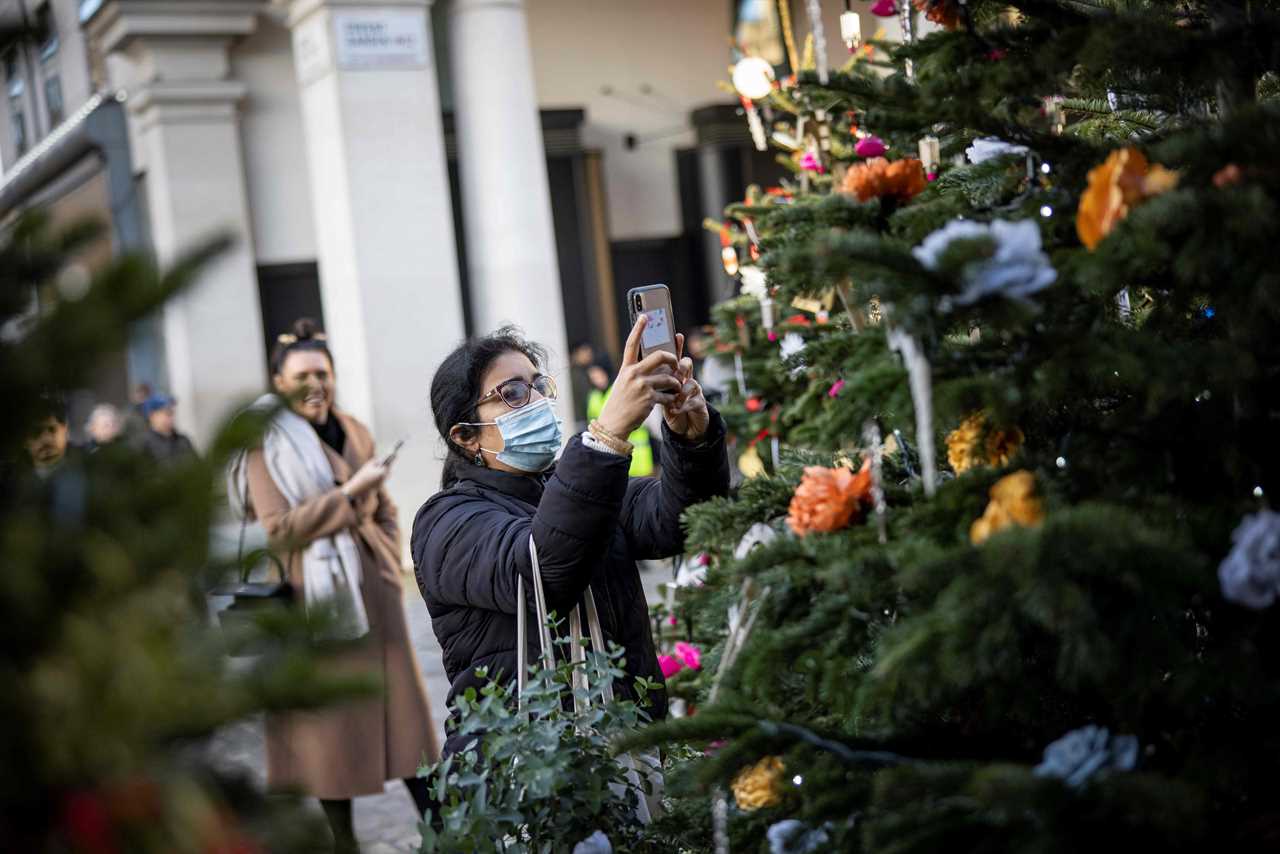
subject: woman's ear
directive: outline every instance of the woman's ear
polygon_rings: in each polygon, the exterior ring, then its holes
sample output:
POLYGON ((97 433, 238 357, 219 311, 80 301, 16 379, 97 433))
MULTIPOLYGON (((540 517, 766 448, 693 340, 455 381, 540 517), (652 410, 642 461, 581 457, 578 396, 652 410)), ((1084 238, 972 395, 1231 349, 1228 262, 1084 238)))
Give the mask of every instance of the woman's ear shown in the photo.
POLYGON ((457 446, 465 449, 468 455, 473 455, 479 451, 479 440, 476 429, 462 425, 456 425, 449 431, 449 440, 457 446))

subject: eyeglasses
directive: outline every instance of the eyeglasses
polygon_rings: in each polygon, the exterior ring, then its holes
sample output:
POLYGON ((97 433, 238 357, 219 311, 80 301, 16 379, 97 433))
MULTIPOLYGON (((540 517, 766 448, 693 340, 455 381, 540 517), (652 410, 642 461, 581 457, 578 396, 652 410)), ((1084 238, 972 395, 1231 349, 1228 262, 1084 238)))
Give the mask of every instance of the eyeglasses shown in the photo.
POLYGON ((555 400, 558 394, 556 383, 551 376, 539 375, 531 383, 520 379, 509 379, 500 384, 477 400, 477 406, 495 397, 499 397, 510 409, 518 409, 526 405, 530 402, 532 391, 536 390, 543 398, 555 400))

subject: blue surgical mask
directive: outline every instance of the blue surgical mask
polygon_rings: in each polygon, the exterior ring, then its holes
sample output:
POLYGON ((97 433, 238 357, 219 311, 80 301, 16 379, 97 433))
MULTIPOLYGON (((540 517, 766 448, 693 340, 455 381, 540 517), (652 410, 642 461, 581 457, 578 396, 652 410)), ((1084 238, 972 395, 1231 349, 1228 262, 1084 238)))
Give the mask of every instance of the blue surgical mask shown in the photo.
POLYGON ((504 442, 504 450, 497 452, 481 448, 484 452, 494 454, 497 460, 517 470, 530 473, 542 472, 551 466, 561 446, 562 438, 560 423, 549 399, 544 398, 498 417, 492 422, 477 423, 476 427, 489 424, 497 426, 504 442))

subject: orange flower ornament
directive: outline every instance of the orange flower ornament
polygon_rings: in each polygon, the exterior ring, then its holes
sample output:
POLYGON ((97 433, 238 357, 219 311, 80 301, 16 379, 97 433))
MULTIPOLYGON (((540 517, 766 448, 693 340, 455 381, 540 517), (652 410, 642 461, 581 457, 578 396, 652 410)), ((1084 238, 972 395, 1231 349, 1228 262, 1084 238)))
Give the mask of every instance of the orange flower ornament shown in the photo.
POLYGON ((1088 173, 1088 187, 1081 197, 1077 214, 1077 232, 1082 243, 1092 251, 1132 209, 1146 200, 1174 188, 1178 182, 1179 174, 1158 164, 1150 165, 1142 151, 1133 147, 1112 151, 1105 161, 1088 173))
POLYGON ((957 428, 946 436, 948 462, 957 475, 977 466, 984 465, 995 467, 1005 465, 1022 445, 1025 439, 1024 434, 1016 427, 1009 430, 986 430, 986 415, 980 411, 969 415, 957 428))
POLYGON ((842 192, 854 195, 858 200, 864 202, 874 198, 891 198, 906 202, 925 189, 926 181, 922 162, 915 158, 906 158, 891 162, 882 157, 873 157, 850 166, 845 175, 841 188, 842 192))
POLYGON ((870 502, 871 482, 869 459, 857 474, 846 468, 829 468, 814 466, 806 468, 802 480, 791 501, 788 516, 788 526, 799 537, 814 532, 832 532, 846 527, 862 512, 864 505, 870 502))
POLYGON ((1041 500, 1036 494, 1035 476, 1029 471, 1021 470, 1001 478, 989 490, 990 502, 983 515, 972 524, 970 531, 970 540, 975 545, 980 545, 995 533, 1011 526, 1035 527, 1041 524, 1045 516, 1041 500))
POLYGON ((734 779, 731 785, 735 800, 740 810, 751 811, 777 805, 781 800, 781 777, 784 771, 784 764, 778 756, 768 756, 757 763, 742 770, 734 779))

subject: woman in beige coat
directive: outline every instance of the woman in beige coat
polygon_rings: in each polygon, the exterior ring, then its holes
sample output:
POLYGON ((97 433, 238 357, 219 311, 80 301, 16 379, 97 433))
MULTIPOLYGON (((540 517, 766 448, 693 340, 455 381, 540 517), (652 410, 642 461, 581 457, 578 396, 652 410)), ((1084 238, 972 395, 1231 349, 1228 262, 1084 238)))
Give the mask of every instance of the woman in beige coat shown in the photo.
POLYGON ((403 611, 398 514, 383 486, 390 465, 375 456, 374 442, 366 427, 350 416, 334 410, 334 368, 324 337, 311 320, 295 323, 295 335, 281 335, 270 360, 275 390, 315 429, 332 471, 332 488, 293 504, 273 478, 261 447, 248 453, 246 465, 249 504, 285 564, 295 591, 304 591, 303 551, 312 541, 346 531, 352 534, 360 557, 360 592, 370 631, 353 649, 336 657, 334 666, 374 675, 382 682, 381 697, 350 702, 322 711, 282 713, 269 716, 267 723, 268 782, 271 786, 300 789, 321 799, 340 851, 357 850, 352 827, 351 797, 382 793, 384 780, 404 779, 420 814, 432 804, 425 781, 415 776, 420 763, 438 761, 440 749, 403 611))

